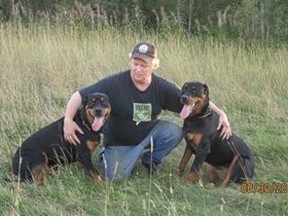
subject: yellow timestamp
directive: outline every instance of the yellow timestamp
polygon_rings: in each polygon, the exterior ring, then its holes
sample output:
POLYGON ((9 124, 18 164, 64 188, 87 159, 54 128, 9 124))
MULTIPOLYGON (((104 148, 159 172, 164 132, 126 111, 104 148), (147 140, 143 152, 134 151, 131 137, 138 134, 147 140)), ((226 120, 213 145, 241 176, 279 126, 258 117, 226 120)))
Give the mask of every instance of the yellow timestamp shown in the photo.
POLYGON ((244 182, 246 183, 242 183, 240 187, 242 193, 265 193, 267 194, 272 193, 276 193, 281 194, 288 193, 288 183, 278 183, 260 182, 244 182))

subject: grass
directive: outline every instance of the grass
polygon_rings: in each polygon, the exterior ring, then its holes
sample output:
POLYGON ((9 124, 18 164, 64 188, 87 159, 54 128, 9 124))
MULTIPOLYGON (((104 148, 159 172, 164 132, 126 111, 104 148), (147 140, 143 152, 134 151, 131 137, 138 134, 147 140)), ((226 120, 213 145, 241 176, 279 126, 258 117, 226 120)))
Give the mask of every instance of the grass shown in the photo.
MULTIPOLYGON (((173 81, 180 86, 187 80, 197 79, 209 84, 211 100, 225 111, 234 130, 252 147, 256 160, 256 173, 255 182, 265 184, 288 183, 288 150, 287 146, 288 134, 288 121, 287 105, 288 81, 287 64, 288 51, 285 47, 271 48, 256 46, 248 49, 239 44, 224 44, 211 41, 203 41, 196 39, 186 39, 177 35, 167 35, 163 38, 148 34, 120 33, 112 29, 93 31, 84 30, 79 27, 37 26, 31 25, 27 27, 9 24, 0 28, 0 141, 0 179, 10 174, 11 158, 18 145, 33 132, 63 115, 67 101, 74 91, 99 80, 103 77, 128 67, 128 54, 137 41, 144 40, 155 42, 159 48, 161 63, 157 73, 173 81)), ((205 181, 205 172, 201 178, 203 184, 188 185, 183 178, 176 178, 173 174, 182 155, 185 145, 183 141, 165 160, 161 173, 158 177, 149 178, 142 166, 138 163, 132 177, 127 180, 102 186, 91 183, 79 163, 67 166, 47 178, 44 186, 38 187, 29 184, 0 182, 1 215, 149 215, 288 215, 287 192, 274 193, 243 193, 239 185, 232 185, 225 189, 217 188, 205 181)), ((182 124, 181 120, 174 114, 163 112, 161 117, 182 124)), ((97 153, 92 156, 96 165, 97 153)))

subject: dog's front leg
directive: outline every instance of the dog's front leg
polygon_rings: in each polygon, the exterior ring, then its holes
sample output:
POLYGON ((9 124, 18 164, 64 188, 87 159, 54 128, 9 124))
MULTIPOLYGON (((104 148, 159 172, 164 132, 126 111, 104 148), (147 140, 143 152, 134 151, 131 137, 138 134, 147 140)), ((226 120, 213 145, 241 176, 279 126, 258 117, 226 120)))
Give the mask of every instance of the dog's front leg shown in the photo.
POLYGON ((190 183, 195 183, 198 179, 198 172, 197 171, 193 171, 191 172, 190 172, 186 178, 187 182, 190 183))
POLYGON ((180 177, 185 169, 185 168, 191 157, 193 152, 191 147, 189 143, 187 143, 186 146, 183 156, 179 164, 176 172, 176 176, 179 176, 180 177))
POLYGON ((93 181, 96 182, 101 182, 102 180, 101 176, 94 171, 91 170, 90 173, 90 175, 93 181))
POLYGON ((190 172, 187 177, 187 179, 186 177, 187 182, 191 183, 195 183, 198 179, 198 174, 200 169, 206 158, 206 154, 200 154, 196 152, 194 161, 193 162, 190 172))
POLYGON ((187 182, 192 183, 196 182, 198 178, 198 173, 200 169, 200 168, 204 161, 209 150, 207 141, 203 140, 203 134, 201 133, 194 133, 190 132, 185 135, 185 138, 190 148, 190 150, 194 152, 195 154, 195 158, 192 165, 190 172, 186 178, 187 182))
POLYGON ((90 176, 94 182, 98 182, 103 180, 102 179, 99 173, 93 165, 91 159, 91 155, 87 152, 88 153, 83 153, 80 155, 78 155, 78 160, 82 163, 85 168, 89 173, 90 176))

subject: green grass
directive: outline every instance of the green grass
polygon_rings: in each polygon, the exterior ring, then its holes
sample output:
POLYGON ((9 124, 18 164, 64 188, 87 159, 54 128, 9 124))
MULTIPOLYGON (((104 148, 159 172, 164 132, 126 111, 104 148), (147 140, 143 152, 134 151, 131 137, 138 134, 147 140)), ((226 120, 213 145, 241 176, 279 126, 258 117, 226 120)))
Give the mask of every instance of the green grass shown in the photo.
MULTIPOLYGON (((257 46, 248 49, 239 44, 225 44, 195 39, 186 39, 178 35, 167 35, 163 38, 148 34, 120 33, 112 29, 95 31, 72 27, 61 28, 56 26, 32 26, 8 25, 0 29, 0 149, 0 179, 10 174, 11 157, 21 142, 38 129, 63 115, 67 101, 73 92, 106 76, 128 67, 128 54, 137 41, 144 40, 155 42, 159 49, 161 63, 157 73, 173 81, 180 86, 186 81, 194 79, 205 82, 209 85, 211 101, 226 111, 232 127, 252 148, 256 158, 256 173, 255 182, 272 184, 279 183, 288 183, 288 146, 288 114, 287 109, 288 79, 287 66, 288 50, 284 48, 268 48, 257 46)), ((44 186, 38 187, 29 184, 0 182, 0 198, 1 202, 0 215, 165 215, 288 215, 288 193, 243 193, 239 185, 231 185, 225 189, 215 187, 205 181, 205 172, 201 176, 202 184, 188 185, 183 178, 174 177, 174 173, 184 150, 185 143, 183 142, 165 160, 160 176, 150 178, 141 165, 137 164, 133 176, 127 180, 102 186, 91 183, 80 164, 76 163, 63 168, 58 172, 48 176, 44 186)), ((169 119, 181 124, 180 117, 164 111, 161 118, 169 119)), ((96 166, 97 152, 93 157, 96 166)))

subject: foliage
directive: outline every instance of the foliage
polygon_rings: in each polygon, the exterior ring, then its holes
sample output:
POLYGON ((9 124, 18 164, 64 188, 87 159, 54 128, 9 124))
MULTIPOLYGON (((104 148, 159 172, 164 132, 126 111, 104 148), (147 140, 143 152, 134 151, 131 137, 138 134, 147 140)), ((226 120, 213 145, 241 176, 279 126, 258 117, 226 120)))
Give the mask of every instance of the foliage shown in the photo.
POLYGON ((257 41, 262 43, 287 42, 288 28, 288 3, 284 0, 234 0, 230 1, 222 0, 179 0, 175 1, 169 0, 135 0, 131 1, 125 0, 77 0, 73 1, 61 0, 44 1, 32 0, 0 0, 0 17, 5 21, 19 19, 23 22, 37 22, 44 19, 45 21, 61 23, 65 25, 70 25, 79 24, 95 28, 106 26, 112 26, 122 30, 145 31, 165 32, 174 30, 181 31, 184 29, 188 34, 197 35, 205 38, 212 37, 222 40, 245 40, 247 44, 251 44, 257 41))

